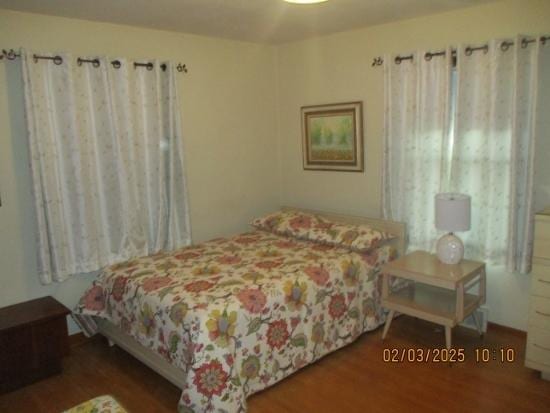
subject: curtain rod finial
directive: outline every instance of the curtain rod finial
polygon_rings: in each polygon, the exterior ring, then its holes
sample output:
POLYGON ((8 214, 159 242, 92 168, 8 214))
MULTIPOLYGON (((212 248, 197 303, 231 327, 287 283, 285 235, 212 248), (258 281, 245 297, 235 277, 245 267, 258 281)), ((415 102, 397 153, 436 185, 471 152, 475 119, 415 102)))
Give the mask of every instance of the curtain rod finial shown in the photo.
POLYGON ((4 57, 9 60, 13 60, 21 55, 17 53, 16 53, 14 49, 10 49, 8 50, 2 49, 2 53, 0 55, 0 59, 4 58, 4 57))
POLYGON ((383 60, 382 57, 375 57, 373 60, 371 67, 372 66, 379 66, 383 64, 383 60))

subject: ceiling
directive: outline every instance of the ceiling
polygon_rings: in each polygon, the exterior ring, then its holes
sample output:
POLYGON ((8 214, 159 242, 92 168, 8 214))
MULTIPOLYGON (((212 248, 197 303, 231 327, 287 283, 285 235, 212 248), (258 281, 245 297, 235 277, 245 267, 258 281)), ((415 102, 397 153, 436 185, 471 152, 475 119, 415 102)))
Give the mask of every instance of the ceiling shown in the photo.
POLYGON ((282 0, 23 0, 0 0, 0 8, 89 20, 107 22, 226 38, 238 40, 276 44, 291 41, 414 17, 442 12, 491 2, 497 0, 332 0, 314 5, 299 5, 286 3, 282 0))

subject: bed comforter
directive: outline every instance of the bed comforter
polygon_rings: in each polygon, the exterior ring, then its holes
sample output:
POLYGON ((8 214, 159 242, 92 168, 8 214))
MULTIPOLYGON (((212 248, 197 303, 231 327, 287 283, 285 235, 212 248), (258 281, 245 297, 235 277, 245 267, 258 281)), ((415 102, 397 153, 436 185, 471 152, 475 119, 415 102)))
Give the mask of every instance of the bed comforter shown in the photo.
POLYGON ((187 374, 178 408, 180 412, 237 412, 246 410, 246 397, 275 383, 304 366, 353 341, 364 332, 378 327, 385 319, 379 303, 379 266, 389 260, 392 249, 387 246, 374 249, 363 255, 344 249, 284 237, 257 230, 226 239, 218 239, 172 252, 135 259, 106 269, 84 295, 74 313, 91 321, 90 316, 107 319, 143 345, 160 354, 187 374))

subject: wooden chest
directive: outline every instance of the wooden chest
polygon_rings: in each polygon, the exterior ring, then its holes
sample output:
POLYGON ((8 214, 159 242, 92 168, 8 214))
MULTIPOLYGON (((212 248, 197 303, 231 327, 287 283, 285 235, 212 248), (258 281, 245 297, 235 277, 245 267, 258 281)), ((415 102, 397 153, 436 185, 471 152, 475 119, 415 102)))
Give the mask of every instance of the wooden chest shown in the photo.
POLYGON ((66 307, 51 297, 45 297, 6 307, 0 309, 0 394, 16 389, 30 383, 61 372, 62 364, 62 357, 69 352, 66 316, 71 312, 66 307))

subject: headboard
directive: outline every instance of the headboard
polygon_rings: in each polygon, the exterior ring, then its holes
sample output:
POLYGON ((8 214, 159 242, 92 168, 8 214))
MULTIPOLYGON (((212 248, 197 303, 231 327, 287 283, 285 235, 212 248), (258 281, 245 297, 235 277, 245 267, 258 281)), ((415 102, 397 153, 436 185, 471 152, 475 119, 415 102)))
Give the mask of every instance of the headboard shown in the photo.
POLYGON ((362 224, 367 225, 374 229, 392 234, 397 237, 389 243, 396 248, 399 257, 405 254, 407 240, 406 235, 406 224, 404 223, 382 219, 357 216, 314 210, 292 207, 282 205, 281 210, 286 211, 298 211, 317 215, 333 221, 351 224, 362 224))

